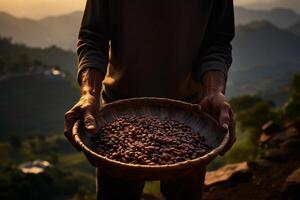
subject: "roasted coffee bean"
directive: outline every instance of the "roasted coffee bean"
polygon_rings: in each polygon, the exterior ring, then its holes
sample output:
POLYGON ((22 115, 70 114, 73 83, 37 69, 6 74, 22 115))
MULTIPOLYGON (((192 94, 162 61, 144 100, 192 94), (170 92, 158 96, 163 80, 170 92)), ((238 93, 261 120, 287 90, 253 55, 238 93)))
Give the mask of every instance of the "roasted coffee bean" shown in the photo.
POLYGON ((192 159, 195 159, 204 155, 212 149, 209 145, 205 144, 205 138, 188 126, 173 119, 144 116, 135 117, 133 116, 124 116, 104 125, 94 137, 94 150, 104 157, 126 163, 148 165, 159 165, 172 164, 192 159))

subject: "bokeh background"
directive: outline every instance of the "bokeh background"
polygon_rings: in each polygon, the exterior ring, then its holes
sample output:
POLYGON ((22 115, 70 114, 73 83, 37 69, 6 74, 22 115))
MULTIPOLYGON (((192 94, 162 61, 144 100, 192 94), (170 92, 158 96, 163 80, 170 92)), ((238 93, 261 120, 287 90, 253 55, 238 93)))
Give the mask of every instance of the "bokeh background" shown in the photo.
MULTIPOLYGON (((63 136, 63 115, 78 99, 80 94, 76 79, 76 41, 85 3, 85 0, 0 0, 0 165, 0 199, 6 200, 15 199, 70 199, 74 200, 95 199, 95 169, 89 164, 81 153, 75 151, 63 136)), ((238 140, 230 152, 216 160, 208 166, 208 170, 215 170, 227 164, 246 162, 269 167, 266 173, 251 171, 251 178, 242 183, 216 186, 206 190, 206 198, 211 199, 230 199, 286 199, 287 194, 282 192, 282 185, 290 173, 300 165, 298 162, 278 159, 279 155, 275 153, 275 163, 268 157, 274 149, 279 151, 282 145, 277 143, 273 150, 267 142, 271 134, 289 134, 290 128, 297 134, 297 120, 299 120, 300 100, 299 94, 300 88, 300 0, 235 0, 236 36, 233 42, 233 57, 234 61, 229 74, 227 93, 236 115, 238 140), (249 189, 257 191, 249 193, 249 189), (274 180, 266 177, 276 177, 274 180)), ((148 182, 145 188, 144 199, 160 199, 159 182, 148 182)), ((298 135, 292 143, 292 150, 282 157, 288 157, 300 144, 298 135)), ((281 139, 287 142, 287 138, 281 139)))

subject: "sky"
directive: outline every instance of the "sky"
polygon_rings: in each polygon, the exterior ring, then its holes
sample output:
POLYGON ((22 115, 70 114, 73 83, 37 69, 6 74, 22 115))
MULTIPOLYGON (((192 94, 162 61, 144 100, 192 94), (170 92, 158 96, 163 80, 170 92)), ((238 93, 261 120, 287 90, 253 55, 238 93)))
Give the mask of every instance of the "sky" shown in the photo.
MULTIPOLYGON (((46 16, 53 15, 57 15, 69 13, 76 10, 83 10, 86 0, 0 0, 0 11, 4 11, 19 17, 24 17, 38 19, 46 16)), ((275 0, 235 0, 235 5, 243 5, 260 1, 264 1, 266 2, 275 0)))
POLYGON ((0 0, 0 11, 4 11, 19 17, 25 17, 37 19, 47 16, 52 15, 57 15, 69 13, 76 10, 83 10, 85 5, 86 0, 0 0))

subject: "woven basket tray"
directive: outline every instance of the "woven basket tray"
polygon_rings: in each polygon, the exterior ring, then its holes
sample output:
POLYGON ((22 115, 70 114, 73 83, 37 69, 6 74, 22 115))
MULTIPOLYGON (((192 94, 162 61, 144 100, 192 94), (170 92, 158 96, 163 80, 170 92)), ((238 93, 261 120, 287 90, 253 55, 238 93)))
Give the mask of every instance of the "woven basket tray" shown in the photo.
POLYGON ((218 126, 215 120, 201 110, 199 106, 179 101, 161 98, 132 98, 118 101, 105 105, 97 115, 97 123, 100 128, 105 124, 125 115, 128 116, 132 115, 136 116, 145 115, 155 116, 161 118, 166 117, 174 119, 191 127, 205 137, 207 144, 214 148, 204 156, 191 160, 180 162, 175 164, 147 166, 149 165, 130 164, 124 163, 101 156, 91 149, 93 142, 91 139, 91 135, 85 132, 81 122, 78 121, 75 125, 71 134, 67 136, 68 138, 78 150, 83 151, 89 162, 100 169, 102 173, 105 173, 118 178, 137 180, 158 180, 174 178, 205 166, 216 157, 218 156, 228 142, 229 140, 229 133, 224 133, 218 126))

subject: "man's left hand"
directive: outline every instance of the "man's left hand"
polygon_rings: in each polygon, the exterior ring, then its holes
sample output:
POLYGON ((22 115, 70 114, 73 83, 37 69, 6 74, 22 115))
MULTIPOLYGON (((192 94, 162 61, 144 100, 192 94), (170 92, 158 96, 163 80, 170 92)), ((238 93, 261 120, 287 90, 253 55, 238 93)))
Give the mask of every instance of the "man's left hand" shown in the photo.
POLYGON ((232 110, 230 105, 227 101, 223 93, 221 92, 212 92, 212 93, 204 95, 204 97, 200 103, 201 107, 203 111, 209 114, 217 120, 222 128, 226 131, 230 130, 229 131, 230 136, 230 140, 228 144, 225 148, 221 155, 224 155, 232 146, 235 142, 236 141, 235 130, 235 123, 232 110))

